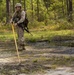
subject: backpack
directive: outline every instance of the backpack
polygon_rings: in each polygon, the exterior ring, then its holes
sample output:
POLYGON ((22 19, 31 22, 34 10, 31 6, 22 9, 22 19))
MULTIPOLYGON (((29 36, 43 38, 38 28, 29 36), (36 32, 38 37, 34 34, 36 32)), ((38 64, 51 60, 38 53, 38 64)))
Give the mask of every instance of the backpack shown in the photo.
MULTIPOLYGON (((27 17, 27 13, 25 16, 25 19, 22 23, 18 24, 18 26, 23 28, 24 30, 25 28, 28 29, 28 25, 29 21, 27 17)), ((16 23, 20 20, 21 17, 20 17, 16 15, 16 16, 13 17, 13 22, 16 23)))
POLYGON ((28 30, 28 25, 29 21, 26 15, 25 18, 25 19, 23 23, 25 29, 26 27, 28 30))
MULTIPOLYGON (((29 30, 28 27, 29 20, 28 19, 26 14, 25 19, 22 23, 18 24, 18 26, 22 28, 24 30, 29 33, 33 36, 29 30)), ((18 16, 14 16, 12 20, 13 20, 14 23, 17 23, 20 19, 20 17, 18 16)))

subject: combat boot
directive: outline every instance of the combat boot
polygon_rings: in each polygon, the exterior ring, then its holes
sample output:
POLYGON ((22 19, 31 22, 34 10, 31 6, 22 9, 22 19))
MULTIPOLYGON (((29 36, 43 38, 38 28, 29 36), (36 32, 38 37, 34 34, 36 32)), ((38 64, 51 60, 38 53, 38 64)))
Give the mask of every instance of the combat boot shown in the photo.
POLYGON ((23 50, 21 46, 19 46, 18 49, 20 51, 22 51, 23 50))
POLYGON ((21 44, 22 50, 26 50, 25 45, 23 44, 21 44))

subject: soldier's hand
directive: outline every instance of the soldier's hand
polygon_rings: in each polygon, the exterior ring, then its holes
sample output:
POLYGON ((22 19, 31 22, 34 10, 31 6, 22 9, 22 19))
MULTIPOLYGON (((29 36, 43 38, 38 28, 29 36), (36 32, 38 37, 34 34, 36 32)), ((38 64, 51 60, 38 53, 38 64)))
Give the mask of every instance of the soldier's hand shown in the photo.
POLYGON ((13 24, 13 21, 11 19, 10 23, 13 24))
POLYGON ((14 26, 17 26, 17 23, 15 23, 14 26))

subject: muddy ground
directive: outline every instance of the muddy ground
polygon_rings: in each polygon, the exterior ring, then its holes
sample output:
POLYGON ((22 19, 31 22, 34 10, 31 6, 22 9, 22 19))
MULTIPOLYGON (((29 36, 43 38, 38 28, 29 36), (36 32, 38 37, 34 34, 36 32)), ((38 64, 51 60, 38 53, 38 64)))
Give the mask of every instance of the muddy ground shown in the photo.
POLYGON ((3 42, 1 40, 0 45, 0 75, 74 75, 74 47, 70 47, 58 46, 51 46, 49 42, 45 41, 33 43, 26 43, 26 51, 19 51, 21 62, 20 64, 18 61, 17 55, 16 53, 15 46, 13 41, 9 41, 3 42))

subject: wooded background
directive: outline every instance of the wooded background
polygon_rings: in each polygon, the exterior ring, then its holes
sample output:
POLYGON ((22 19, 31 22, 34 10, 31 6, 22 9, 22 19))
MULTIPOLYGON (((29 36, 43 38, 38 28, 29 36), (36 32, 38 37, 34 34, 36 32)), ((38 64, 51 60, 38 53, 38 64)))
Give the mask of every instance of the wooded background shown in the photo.
POLYGON ((27 14, 29 21, 33 23, 35 21, 39 22, 43 22, 47 25, 53 21, 66 20, 69 22, 73 22, 74 18, 74 8, 73 10, 74 6, 74 0, 0 0, 0 20, 1 22, 5 22, 8 23, 9 22, 13 12, 15 11, 15 5, 18 1, 19 2, 22 4, 23 10, 24 10, 28 13, 27 14))

